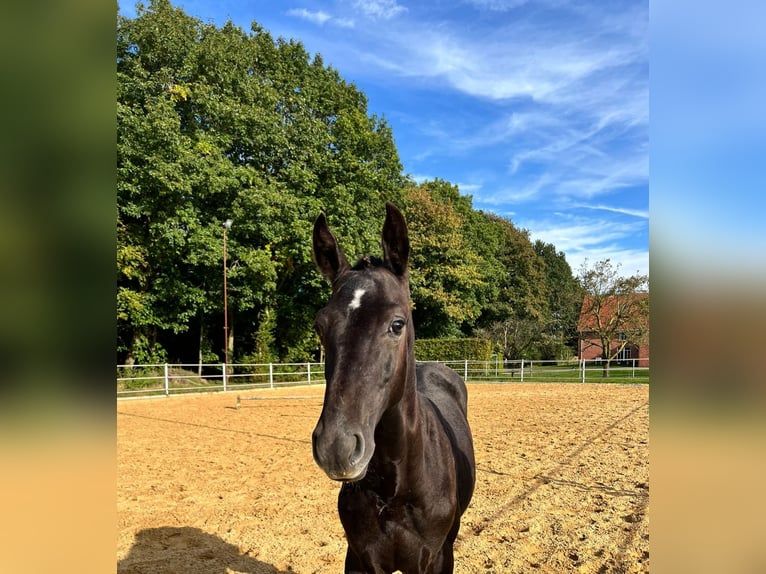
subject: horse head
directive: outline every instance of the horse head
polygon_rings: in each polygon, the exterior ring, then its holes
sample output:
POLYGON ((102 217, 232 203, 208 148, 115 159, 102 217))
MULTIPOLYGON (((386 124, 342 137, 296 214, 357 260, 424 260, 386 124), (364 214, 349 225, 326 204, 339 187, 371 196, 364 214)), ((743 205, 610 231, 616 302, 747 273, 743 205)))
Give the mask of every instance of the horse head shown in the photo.
POLYGON ((407 264, 410 250, 406 223, 400 211, 391 203, 387 203, 382 236, 383 259, 364 258, 354 266, 350 266, 322 213, 315 222, 313 233, 313 256, 320 273, 332 283, 332 294, 328 304, 316 314, 316 328, 325 350, 325 370, 326 388, 323 409, 312 436, 314 460, 332 480, 355 481, 364 477, 375 450, 375 430, 385 413, 396 406, 404 396, 407 380, 414 377, 414 365, 411 361, 414 337, 410 305, 407 264))

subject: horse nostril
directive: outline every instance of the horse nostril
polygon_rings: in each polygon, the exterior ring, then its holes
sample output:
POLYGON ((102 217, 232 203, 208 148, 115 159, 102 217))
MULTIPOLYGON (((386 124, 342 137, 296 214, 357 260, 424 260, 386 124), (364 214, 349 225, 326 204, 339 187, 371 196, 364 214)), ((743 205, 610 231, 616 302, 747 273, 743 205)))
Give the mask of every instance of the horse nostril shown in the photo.
POLYGON ((362 458, 364 454, 365 446, 364 436, 360 433, 354 433, 353 437, 355 442, 354 441, 354 445, 349 462, 350 462, 351 466, 355 466, 362 458))
POLYGON ((361 432, 329 432, 325 426, 319 423, 312 434, 312 449, 315 462, 334 480, 347 480, 353 476, 357 476, 365 456, 366 448, 365 438, 361 432))

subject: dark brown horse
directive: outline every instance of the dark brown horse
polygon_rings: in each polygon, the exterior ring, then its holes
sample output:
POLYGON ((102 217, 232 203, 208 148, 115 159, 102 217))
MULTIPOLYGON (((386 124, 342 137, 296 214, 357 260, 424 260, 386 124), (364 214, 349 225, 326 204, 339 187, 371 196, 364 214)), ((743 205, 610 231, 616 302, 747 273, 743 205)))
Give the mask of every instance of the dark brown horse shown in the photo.
POLYGON ((338 510, 348 543, 344 572, 388 573, 400 570, 405 573, 451 573, 453 569, 453 547, 463 514, 472 496, 475 479, 475 467, 471 432, 467 420, 467 394, 464 382, 454 371, 436 363, 415 363, 413 350, 414 334, 409 293, 408 261, 410 248, 406 223, 398 209, 388 202, 382 240, 383 261, 365 257, 351 268, 322 214, 316 221, 313 233, 314 258, 320 272, 332 283, 332 299, 317 313, 316 326, 326 352, 326 387, 323 410, 312 436, 314 460, 331 479, 343 482, 338 499, 338 510))

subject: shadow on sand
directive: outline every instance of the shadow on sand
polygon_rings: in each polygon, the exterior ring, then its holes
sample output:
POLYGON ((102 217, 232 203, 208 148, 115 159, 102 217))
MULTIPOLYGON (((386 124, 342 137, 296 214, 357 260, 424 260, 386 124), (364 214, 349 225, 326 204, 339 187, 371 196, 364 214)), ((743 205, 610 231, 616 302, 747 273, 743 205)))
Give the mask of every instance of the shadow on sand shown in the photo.
POLYGON ((193 527, 161 527, 141 530, 136 535, 136 539, 127 556, 117 564, 117 574, 226 574, 231 571, 244 574, 279 574, 283 571, 240 552, 238 548, 216 536, 193 527))

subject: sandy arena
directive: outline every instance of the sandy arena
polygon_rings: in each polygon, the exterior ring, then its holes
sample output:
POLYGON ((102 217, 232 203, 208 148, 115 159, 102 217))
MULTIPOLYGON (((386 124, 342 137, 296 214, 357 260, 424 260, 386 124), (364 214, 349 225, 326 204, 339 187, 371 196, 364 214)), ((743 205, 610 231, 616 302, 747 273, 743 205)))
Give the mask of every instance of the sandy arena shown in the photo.
MULTIPOLYGON (((236 392, 123 401, 117 403, 118 508, 118 574, 342 573, 346 541, 335 508, 339 484, 328 479, 312 460, 310 436, 321 410, 323 386, 242 392, 242 409, 236 410, 236 392)), ((556 384, 469 384, 469 419, 473 432, 478 479, 472 503, 465 514, 455 548, 456 573, 636 573, 649 571, 649 390, 647 386, 556 384)))

